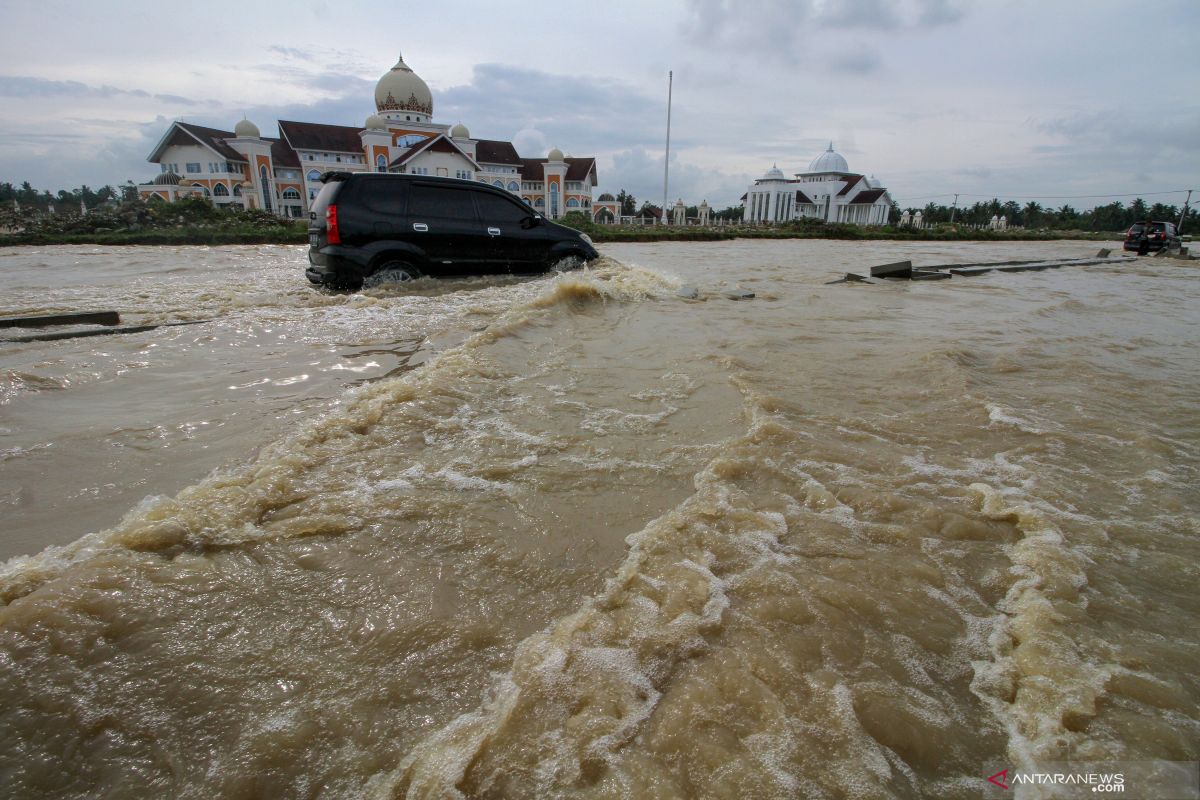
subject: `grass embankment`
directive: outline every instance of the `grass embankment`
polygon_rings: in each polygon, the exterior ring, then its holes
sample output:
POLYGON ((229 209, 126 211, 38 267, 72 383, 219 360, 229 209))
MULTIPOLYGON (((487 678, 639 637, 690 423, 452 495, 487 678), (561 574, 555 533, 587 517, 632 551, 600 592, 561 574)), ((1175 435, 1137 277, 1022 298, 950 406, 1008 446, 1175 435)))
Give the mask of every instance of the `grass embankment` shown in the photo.
POLYGON ((655 226, 620 227, 599 225, 569 215, 563 223, 587 233, 596 243, 671 241, 717 241, 741 238, 754 239, 828 239, 851 240, 950 241, 1036 241, 1070 239, 1109 241, 1120 238, 1120 233, 1051 229, 994 231, 944 225, 920 230, 887 226, 871 227, 807 220, 768 226, 735 226, 714 228, 655 226))
POLYGON ((0 246, 87 244, 120 246, 129 245, 204 245, 253 244, 306 244, 308 240, 307 229, 241 230, 183 229, 171 229, 131 231, 112 231, 85 233, 24 233, 0 235, 0 246))
MULTIPOLYGON (((41 215, 2 221, 19 233, 0 234, 0 246, 79 244, 114 245, 194 245, 271 244, 298 245, 307 243, 307 221, 287 220, 259 210, 219 209, 200 197, 169 204, 133 201, 94 210, 88 214, 41 215)), ((741 238, 760 239, 810 239, 932 241, 1028 241, 1070 239, 1109 241, 1120 238, 1120 233, 1048 229, 992 231, 945 225, 921 230, 887 227, 868 227, 808 220, 769 226, 689 227, 596 225, 579 212, 571 212, 560 222, 588 234, 595 242, 718 241, 741 238)))
POLYGON ((78 244, 121 245, 303 244, 307 242, 307 221, 282 219, 264 210, 219 209, 203 198, 192 198, 173 203, 147 203, 135 200, 93 209, 87 213, 36 214, 29 212, 16 217, 10 211, 0 223, 19 232, 0 235, 0 246, 78 244))

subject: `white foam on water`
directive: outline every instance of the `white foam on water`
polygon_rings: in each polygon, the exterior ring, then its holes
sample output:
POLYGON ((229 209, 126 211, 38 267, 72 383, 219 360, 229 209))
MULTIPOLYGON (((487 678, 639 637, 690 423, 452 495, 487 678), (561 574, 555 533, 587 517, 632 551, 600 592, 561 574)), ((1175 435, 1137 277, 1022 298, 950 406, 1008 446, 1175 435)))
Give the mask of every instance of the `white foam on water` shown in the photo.
POLYGON ((1005 615, 998 619, 988 638, 992 651, 991 663, 977 663, 973 690, 1005 725, 1009 734, 1009 755, 1020 769, 1035 769, 1047 750, 1069 734, 1065 721, 1073 714, 1092 714, 1111 674, 1111 669, 1094 661, 1090 654, 1080 649, 1066 618, 1055 608, 1057 604, 1078 605, 1086 601, 1079 595, 1087 584, 1087 557, 1070 546, 1036 503, 978 482, 969 487, 980 495, 983 512, 994 519, 1014 519, 1023 537, 1009 548, 1015 579, 998 609, 1005 615), (1024 646, 1047 650, 1053 660, 1043 663, 1021 657, 1017 650, 1024 646), (1050 674, 1030 674, 1028 665, 1037 663, 1050 674))

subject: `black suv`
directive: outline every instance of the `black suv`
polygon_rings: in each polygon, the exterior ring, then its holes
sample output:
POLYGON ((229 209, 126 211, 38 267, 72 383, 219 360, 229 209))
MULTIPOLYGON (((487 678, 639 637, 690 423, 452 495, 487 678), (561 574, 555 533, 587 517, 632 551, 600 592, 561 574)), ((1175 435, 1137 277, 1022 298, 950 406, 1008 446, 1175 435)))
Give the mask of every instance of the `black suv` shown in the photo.
POLYGON ((519 274, 543 272, 576 261, 589 261, 599 256, 587 235, 549 221, 505 191, 476 181, 414 175, 331 172, 321 177, 324 184, 314 202, 310 215, 309 281, 336 289, 354 290, 362 287, 411 280, 422 276, 445 277, 486 274, 519 274))
POLYGON ((1177 233, 1175 224, 1171 222, 1153 221, 1141 221, 1132 225, 1125 237, 1123 247, 1124 251, 1135 251, 1140 254, 1165 249, 1176 249, 1180 247, 1180 240, 1177 233))

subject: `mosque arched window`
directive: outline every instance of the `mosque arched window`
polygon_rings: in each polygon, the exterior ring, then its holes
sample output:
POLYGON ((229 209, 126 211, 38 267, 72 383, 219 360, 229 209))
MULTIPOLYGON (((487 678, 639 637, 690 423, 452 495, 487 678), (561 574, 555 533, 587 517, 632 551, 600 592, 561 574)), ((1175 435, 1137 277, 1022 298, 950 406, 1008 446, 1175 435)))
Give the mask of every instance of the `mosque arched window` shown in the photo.
POLYGON ((227 187, 222 183, 217 183, 213 188, 213 196, 224 197, 229 196, 229 191, 227 187))
POLYGON ((567 199, 566 206, 569 208, 577 208, 581 206, 578 200, 574 198, 567 199))
POLYGON ((520 191, 520 184, 514 181, 510 181, 507 186, 508 191, 512 192, 516 192, 520 191))
POLYGON ((301 199, 299 193, 296 189, 292 188, 287 188, 282 194, 282 198, 286 200, 297 200, 301 199))
POLYGON ((260 177, 263 202, 263 208, 268 211, 273 209, 272 203, 269 174, 265 166, 260 166, 260 177))
POLYGON ((379 154, 376 159, 376 166, 378 172, 387 172, 387 160, 385 155, 379 154))
POLYGON ((320 180, 321 174, 318 170, 310 170, 307 174, 307 180, 315 182, 320 180))

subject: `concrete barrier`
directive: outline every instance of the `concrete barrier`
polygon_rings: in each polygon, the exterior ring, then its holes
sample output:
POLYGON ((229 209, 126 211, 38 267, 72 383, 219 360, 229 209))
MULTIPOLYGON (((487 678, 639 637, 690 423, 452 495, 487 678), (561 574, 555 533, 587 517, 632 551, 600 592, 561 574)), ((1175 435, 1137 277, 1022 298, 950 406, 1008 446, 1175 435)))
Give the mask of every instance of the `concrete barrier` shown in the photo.
POLYGON ((73 324, 91 324, 111 326, 120 325, 120 317, 117 311, 91 311, 89 312, 70 312, 57 314, 39 315, 20 317, 0 317, 0 328, 21 327, 42 327, 73 324))
POLYGON ((91 329, 80 329, 52 332, 0 339, 0 343, 25 343, 43 341, 49 341, 100 336, 137 333, 149 331, 162 327, 170 327, 202 324, 212 320, 196 320, 170 323, 91 329))
POLYGON ((878 278, 910 278, 912 274, 913 270, 911 261, 903 261, 884 265, 874 266, 870 268, 870 276, 878 278))

